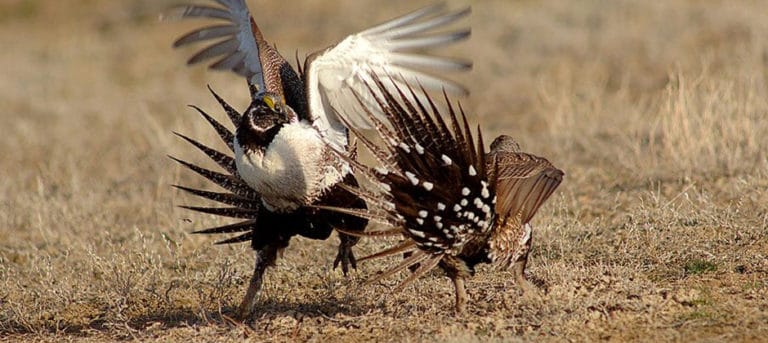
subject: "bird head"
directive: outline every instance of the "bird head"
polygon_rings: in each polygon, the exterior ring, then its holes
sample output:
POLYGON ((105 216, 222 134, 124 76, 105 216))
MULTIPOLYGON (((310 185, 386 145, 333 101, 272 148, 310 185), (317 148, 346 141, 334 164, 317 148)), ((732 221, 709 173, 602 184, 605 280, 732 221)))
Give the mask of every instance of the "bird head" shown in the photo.
POLYGON ((267 147, 283 126, 293 121, 291 116, 292 110, 286 106, 284 98, 276 94, 267 92, 260 97, 253 100, 243 116, 241 121, 237 129, 237 139, 240 145, 247 149, 257 149, 262 150, 267 147))
POLYGON ((505 135, 500 135, 492 142, 490 146, 491 152, 503 151, 506 152, 520 152, 521 150, 520 146, 511 136, 505 135))

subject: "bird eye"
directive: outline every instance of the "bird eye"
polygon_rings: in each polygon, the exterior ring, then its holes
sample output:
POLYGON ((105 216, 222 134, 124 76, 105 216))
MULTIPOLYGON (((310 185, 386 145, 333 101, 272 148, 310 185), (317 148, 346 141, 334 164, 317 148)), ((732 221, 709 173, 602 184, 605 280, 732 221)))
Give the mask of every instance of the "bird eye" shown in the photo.
POLYGON ((283 103, 279 98, 271 96, 265 96, 263 99, 264 102, 269 108, 271 110, 278 113, 282 113, 283 111, 283 103))

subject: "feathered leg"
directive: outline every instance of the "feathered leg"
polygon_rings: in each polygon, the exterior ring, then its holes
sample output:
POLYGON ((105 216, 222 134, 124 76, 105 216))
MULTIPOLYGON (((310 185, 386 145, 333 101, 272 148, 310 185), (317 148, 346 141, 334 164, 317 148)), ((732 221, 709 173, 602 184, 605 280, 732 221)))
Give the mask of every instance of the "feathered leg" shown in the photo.
POLYGON ((451 278, 453 282, 455 289, 455 296, 456 300, 455 305, 455 311, 457 315, 463 313, 466 308, 466 304, 468 300, 468 296, 465 287, 465 279, 458 275, 453 275, 451 278))
POLYGON ((534 284, 527 280, 524 274, 528 258, 528 254, 525 254, 525 256, 520 258, 514 263, 513 267, 513 271, 516 284, 520 287, 524 294, 538 294, 538 288, 534 284))
POLYGON ((472 271, 462 259, 448 255, 450 256, 445 256, 440 264, 441 267, 452 281, 455 289, 455 310, 456 314, 460 314, 464 312, 467 303, 469 299, 465 286, 465 280, 472 275, 472 271))
POLYGON ((267 268, 274 265, 277 257, 278 247, 275 245, 265 245, 262 249, 256 250, 256 257, 254 271, 249 284, 246 294, 239 307, 238 314, 238 320, 245 320, 249 317, 253 310, 255 301, 255 297, 261 289, 264 274, 267 268))
POLYGON ((539 291, 538 287, 526 279, 525 275, 525 271, 531 246, 532 236, 532 232, 527 241, 520 247, 524 252, 514 263, 512 267, 515 280, 516 283, 520 288, 524 294, 539 295, 539 291))

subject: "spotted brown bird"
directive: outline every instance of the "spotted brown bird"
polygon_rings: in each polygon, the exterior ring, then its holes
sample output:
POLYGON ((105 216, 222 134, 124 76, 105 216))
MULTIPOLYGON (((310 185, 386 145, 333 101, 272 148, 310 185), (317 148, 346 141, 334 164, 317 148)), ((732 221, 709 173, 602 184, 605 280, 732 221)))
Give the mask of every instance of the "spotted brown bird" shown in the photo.
POLYGON ((423 90, 415 90, 410 85, 390 91, 389 79, 375 77, 369 93, 376 93, 377 109, 385 114, 383 121, 368 111, 369 119, 376 122, 376 131, 383 144, 364 138, 360 132, 361 142, 375 157, 377 166, 373 167, 350 160, 354 167, 374 182, 374 187, 343 187, 367 202, 368 209, 320 207, 326 209, 357 216, 383 225, 355 234, 362 236, 395 236, 404 238, 400 243, 362 259, 363 260, 405 254, 406 258, 397 265, 372 278, 370 284, 409 268, 413 271, 395 290, 396 291, 438 266, 451 278, 455 287, 457 313, 465 309, 468 297, 465 288, 465 280, 474 274, 475 266, 480 263, 490 263, 499 268, 512 268, 518 285, 529 292, 534 287, 525 278, 525 269, 531 244, 532 230, 530 220, 561 183, 564 173, 544 158, 520 151, 519 145, 509 136, 501 136, 495 139, 486 154, 480 128, 475 139, 470 129, 464 111, 459 107, 458 113, 446 95, 448 123, 444 120, 440 109, 428 95, 422 103, 423 90))
MULTIPOLYGON (((180 8, 177 13, 184 18, 213 18, 223 22, 200 28, 181 37, 173 45, 177 47, 205 41, 219 40, 189 58, 190 65, 218 57, 210 67, 214 69, 231 70, 245 78, 251 91, 252 103, 241 114, 214 93, 235 127, 234 133, 199 109, 229 147, 230 153, 221 153, 187 137, 182 136, 218 163, 227 173, 218 173, 183 161, 179 162, 225 189, 227 193, 216 193, 184 187, 180 188, 195 195, 234 206, 229 208, 186 207, 200 212, 246 219, 240 223, 197 231, 198 233, 215 234, 241 232, 238 236, 219 243, 249 242, 257 253, 254 273, 239 309, 241 319, 251 313, 267 267, 274 265, 278 252, 288 246, 289 240, 296 235, 317 239, 327 239, 334 227, 350 233, 362 231, 367 223, 366 219, 326 211, 314 206, 344 207, 365 210, 365 200, 342 189, 358 185, 348 160, 354 161, 354 145, 349 142, 349 124, 358 129, 370 128, 372 123, 362 109, 374 104, 372 96, 356 96, 372 78, 378 75, 395 75, 393 86, 416 81, 427 88, 461 94, 467 93, 463 86, 436 75, 440 72, 468 70, 472 63, 460 60, 417 53, 427 49, 461 41, 470 35, 467 28, 436 32, 467 16, 470 9, 448 12, 444 5, 431 6, 347 37, 335 45, 310 55, 296 71, 264 37, 243 0, 215 0, 221 6, 193 5, 180 8), (351 114, 342 122, 335 111, 351 114)), ((333 267, 341 265, 345 275, 350 265, 353 269, 357 263, 351 249, 358 242, 356 236, 341 233, 339 250, 333 267)))

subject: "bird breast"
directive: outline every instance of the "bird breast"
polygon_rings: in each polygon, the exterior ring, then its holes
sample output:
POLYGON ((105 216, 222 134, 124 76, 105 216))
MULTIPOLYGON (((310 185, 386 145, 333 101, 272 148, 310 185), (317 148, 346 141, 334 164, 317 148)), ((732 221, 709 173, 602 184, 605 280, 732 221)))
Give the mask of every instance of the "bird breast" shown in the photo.
POLYGON ((268 209, 278 212, 290 212, 301 206, 310 204, 326 190, 342 180, 349 171, 349 167, 343 168, 341 161, 326 145, 316 129, 304 121, 284 125, 265 150, 245 150, 235 141, 236 166, 241 178, 262 196, 262 201, 268 209))

